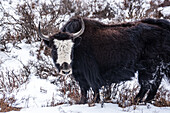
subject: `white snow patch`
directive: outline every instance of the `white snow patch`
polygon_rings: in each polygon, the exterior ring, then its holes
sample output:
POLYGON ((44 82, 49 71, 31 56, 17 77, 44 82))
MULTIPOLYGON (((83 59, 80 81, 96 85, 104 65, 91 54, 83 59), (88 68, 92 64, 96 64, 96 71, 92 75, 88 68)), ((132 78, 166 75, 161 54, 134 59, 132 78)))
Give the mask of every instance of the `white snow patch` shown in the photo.
POLYGON ((32 54, 31 56, 31 52, 34 53, 36 52, 37 48, 40 44, 40 42, 32 44, 26 44, 23 40, 23 42, 17 45, 18 46, 13 46, 13 45, 9 43, 8 45, 7 43, 7 47, 9 52, 4 52, 0 51, 0 60, 1 58, 0 69, 1 71, 6 72, 7 70, 10 71, 15 70, 16 72, 22 68, 23 68, 23 65, 27 65, 28 64, 30 60, 36 61, 36 55, 32 54))
POLYGON ((58 87, 55 85, 50 83, 50 81, 45 79, 40 79, 40 78, 33 75, 33 76, 30 77, 30 79, 11 95, 14 95, 17 100, 17 102, 15 104, 19 107, 27 108, 30 107, 30 108, 35 107, 45 107, 51 105, 51 102, 60 102, 61 98, 60 91, 58 91, 58 87))
POLYGON ((170 16, 170 6, 167 6, 165 7, 162 8, 161 6, 159 9, 164 16, 170 16))
POLYGON ((168 86, 170 86, 170 82, 167 77, 164 77, 162 80, 161 85, 159 85, 170 91, 170 87, 168 86))

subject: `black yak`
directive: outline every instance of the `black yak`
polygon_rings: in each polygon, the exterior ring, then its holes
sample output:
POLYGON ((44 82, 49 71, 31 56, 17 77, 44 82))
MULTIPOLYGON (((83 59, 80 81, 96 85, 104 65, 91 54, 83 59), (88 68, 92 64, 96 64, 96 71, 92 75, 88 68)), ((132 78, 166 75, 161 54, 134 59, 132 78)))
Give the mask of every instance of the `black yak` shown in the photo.
MULTIPOLYGON (((147 102, 152 100, 156 94, 158 88, 164 75, 170 78, 170 24, 167 20, 159 19, 146 19, 139 21, 119 24, 107 25, 97 21, 85 18, 78 17, 70 19, 59 32, 49 37, 42 34, 40 30, 40 23, 39 26, 39 35, 44 41, 46 45, 52 49, 52 52, 51 52, 54 63, 59 73, 64 74, 72 74, 76 81, 78 81, 80 86, 82 95, 80 103, 87 103, 87 91, 90 87, 97 93, 101 86, 106 86, 111 84, 129 80, 134 76, 135 72, 138 72, 138 80, 141 87, 139 92, 135 99, 141 101, 146 93, 148 92, 147 98, 144 100, 147 102)), ((99 99, 99 95, 97 99, 99 99)))

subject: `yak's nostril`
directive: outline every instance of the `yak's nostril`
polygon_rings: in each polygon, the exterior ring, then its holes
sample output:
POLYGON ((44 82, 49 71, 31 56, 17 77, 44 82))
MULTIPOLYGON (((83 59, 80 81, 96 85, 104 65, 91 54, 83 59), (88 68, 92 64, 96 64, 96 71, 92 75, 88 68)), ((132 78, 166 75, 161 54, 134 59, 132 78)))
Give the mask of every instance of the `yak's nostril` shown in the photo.
POLYGON ((60 68, 61 68, 61 73, 66 75, 71 73, 71 68, 70 64, 69 64, 65 62, 63 63, 62 64, 60 68))
POLYGON ((65 74, 69 74, 70 72, 70 70, 66 71, 67 70, 63 70, 62 73, 65 74))

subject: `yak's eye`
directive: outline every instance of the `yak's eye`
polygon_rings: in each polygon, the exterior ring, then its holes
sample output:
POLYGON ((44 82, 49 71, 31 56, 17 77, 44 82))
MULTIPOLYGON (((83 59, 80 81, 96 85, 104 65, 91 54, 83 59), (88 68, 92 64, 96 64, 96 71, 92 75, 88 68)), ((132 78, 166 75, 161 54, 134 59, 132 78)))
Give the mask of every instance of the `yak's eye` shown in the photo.
POLYGON ((56 62, 58 57, 57 53, 57 49, 54 50, 54 48, 51 52, 51 56, 52 56, 54 62, 56 62))
POLYGON ((60 71, 60 64, 56 63, 55 64, 55 65, 58 70, 59 73, 60 71))

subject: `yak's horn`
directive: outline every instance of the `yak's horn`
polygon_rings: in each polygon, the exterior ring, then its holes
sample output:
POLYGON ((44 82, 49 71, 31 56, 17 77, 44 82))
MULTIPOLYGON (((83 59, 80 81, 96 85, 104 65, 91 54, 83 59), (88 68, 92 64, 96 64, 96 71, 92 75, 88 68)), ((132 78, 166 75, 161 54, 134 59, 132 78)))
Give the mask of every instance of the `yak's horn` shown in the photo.
POLYGON ((39 23, 38 30, 38 34, 40 38, 44 40, 49 41, 49 37, 45 35, 44 36, 41 32, 40 25, 40 21, 39 23))
POLYGON ((81 20, 81 27, 80 31, 76 32, 77 33, 72 33, 74 39, 78 37, 83 34, 85 29, 85 25, 82 17, 81 20))

